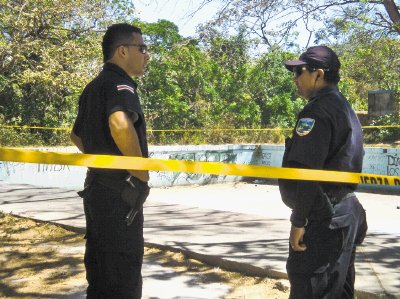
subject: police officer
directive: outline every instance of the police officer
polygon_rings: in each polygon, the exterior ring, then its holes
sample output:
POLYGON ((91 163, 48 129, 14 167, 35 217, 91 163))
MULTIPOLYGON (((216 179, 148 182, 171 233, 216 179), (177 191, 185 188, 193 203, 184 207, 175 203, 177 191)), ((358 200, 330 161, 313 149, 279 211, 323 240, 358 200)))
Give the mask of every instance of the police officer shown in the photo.
MULTIPOLYGON (((365 212, 354 193, 356 185, 340 183, 324 183, 313 181, 279 180, 279 185, 282 199, 286 205, 292 209, 289 254, 286 266, 291 287, 290 298, 295 299, 327 298, 325 299, 354 298, 354 283, 355 277, 354 262, 356 245, 361 244, 365 236, 367 228, 365 212)), ((286 68, 294 74, 294 81, 301 96, 309 101, 298 115, 297 123, 291 138, 286 139, 283 167, 361 172, 364 153, 362 131, 358 118, 348 102, 338 89, 340 63, 338 57, 329 47, 323 46, 310 47, 298 59, 284 62, 286 68)))
MULTIPOLYGON (((88 280, 87 298, 141 298, 142 286, 141 269, 144 251, 143 228, 143 211, 141 206, 148 195, 148 184, 149 176, 147 171, 90 169, 86 177, 85 188, 80 194, 84 200, 84 208, 86 219, 86 247, 84 259, 88 280)), ((98 76, 86 86, 79 100, 79 111, 70 138, 83 153, 148 157, 145 121, 137 92, 137 85, 132 77, 143 76, 149 57, 140 28, 127 24, 116 24, 109 27, 104 35, 102 44, 104 67, 98 76)))

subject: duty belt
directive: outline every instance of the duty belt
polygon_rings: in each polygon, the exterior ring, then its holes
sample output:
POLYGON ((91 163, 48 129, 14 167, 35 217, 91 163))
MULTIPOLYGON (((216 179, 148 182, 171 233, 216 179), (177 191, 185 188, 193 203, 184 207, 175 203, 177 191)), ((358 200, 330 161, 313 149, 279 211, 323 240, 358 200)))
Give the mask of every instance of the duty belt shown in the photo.
POLYGON ((329 200, 333 206, 337 205, 339 203, 344 200, 349 198, 354 197, 356 196, 354 192, 344 193, 346 194, 340 193, 335 195, 331 195, 333 194, 328 192, 326 194, 329 199, 329 200))
POLYGON ((126 186, 127 182, 127 180, 131 177, 129 176, 128 175, 126 179, 118 178, 113 178, 108 176, 95 173, 91 172, 89 172, 86 179, 85 184, 89 186, 90 185, 94 183, 92 182, 96 182, 116 192, 121 192, 124 186, 126 186))

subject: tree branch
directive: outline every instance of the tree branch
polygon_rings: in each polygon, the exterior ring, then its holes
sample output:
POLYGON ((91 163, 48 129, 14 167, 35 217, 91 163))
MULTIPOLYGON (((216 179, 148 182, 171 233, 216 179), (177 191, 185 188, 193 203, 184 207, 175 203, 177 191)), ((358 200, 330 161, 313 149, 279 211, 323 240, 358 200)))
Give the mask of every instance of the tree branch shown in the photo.
POLYGON ((389 17, 393 23, 393 27, 400 35, 400 14, 399 9, 394 2, 394 0, 383 0, 383 4, 389 16, 389 17))

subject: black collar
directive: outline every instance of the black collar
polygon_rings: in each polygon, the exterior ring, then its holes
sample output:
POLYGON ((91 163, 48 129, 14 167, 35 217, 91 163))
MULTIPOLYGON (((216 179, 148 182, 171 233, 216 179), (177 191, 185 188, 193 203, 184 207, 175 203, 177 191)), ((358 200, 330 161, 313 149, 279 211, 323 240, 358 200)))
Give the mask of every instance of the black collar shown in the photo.
POLYGON ((329 85, 319 90, 313 95, 310 98, 309 102, 310 102, 321 96, 321 95, 333 92, 339 92, 338 86, 336 85, 329 85))
POLYGON ((115 64, 110 62, 106 62, 104 65, 103 70, 106 70, 114 72, 126 79, 130 81, 136 87, 137 87, 137 83, 125 72, 122 68, 115 64))

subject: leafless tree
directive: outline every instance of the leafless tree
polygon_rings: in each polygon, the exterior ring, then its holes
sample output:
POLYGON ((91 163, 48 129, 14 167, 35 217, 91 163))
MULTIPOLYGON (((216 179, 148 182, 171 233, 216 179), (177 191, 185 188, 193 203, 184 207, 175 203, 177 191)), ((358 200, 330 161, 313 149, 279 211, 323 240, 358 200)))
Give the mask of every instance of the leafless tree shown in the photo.
POLYGON ((400 35, 400 15, 399 8, 400 0, 361 0, 357 1, 353 0, 203 0, 193 14, 197 12, 210 3, 219 3, 219 9, 216 13, 215 18, 211 21, 214 26, 232 26, 236 25, 245 26, 249 33, 257 35, 267 45, 272 46, 275 44, 280 44, 292 36, 299 26, 303 27, 309 34, 308 44, 319 27, 324 26, 329 26, 333 20, 341 20, 361 24, 370 30, 386 35, 400 35))

